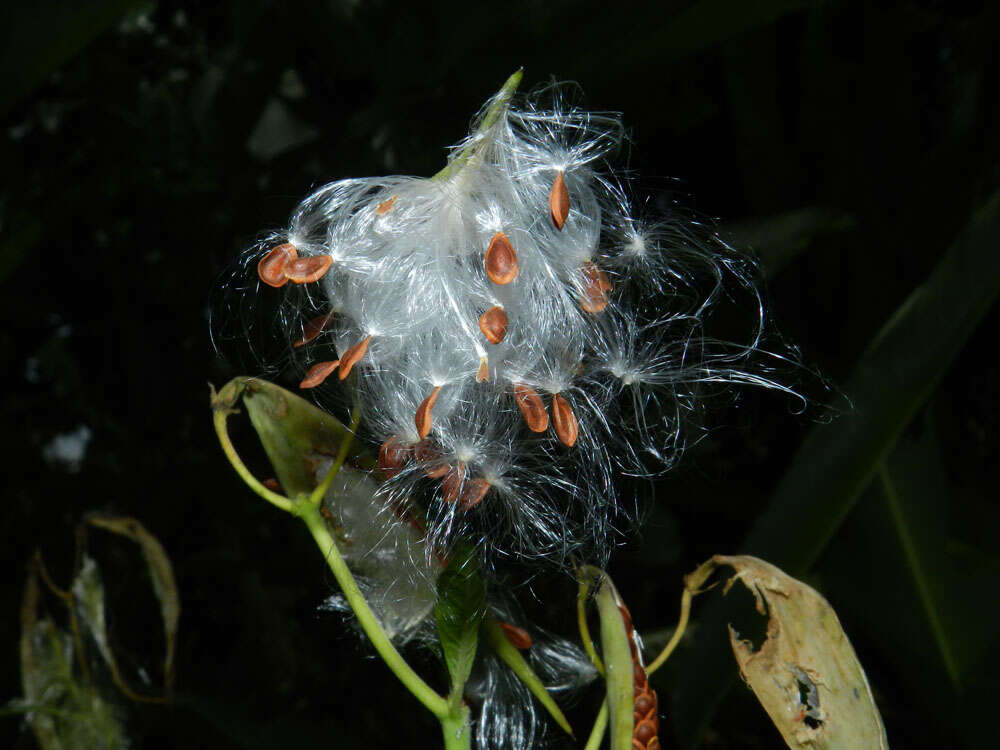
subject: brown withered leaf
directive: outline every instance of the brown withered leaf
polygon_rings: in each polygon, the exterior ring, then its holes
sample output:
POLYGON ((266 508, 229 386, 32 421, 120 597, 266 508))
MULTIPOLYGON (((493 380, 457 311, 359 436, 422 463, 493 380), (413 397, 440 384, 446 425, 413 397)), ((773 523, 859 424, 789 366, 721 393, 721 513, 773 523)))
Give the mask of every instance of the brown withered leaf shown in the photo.
POLYGON ((832 607, 818 592, 772 565, 754 557, 716 555, 689 575, 686 582, 689 589, 696 590, 721 566, 733 567, 737 573, 726 583, 725 592, 739 579, 755 597, 757 611, 768 618, 765 641, 757 651, 730 626, 730 641, 742 676, 751 688, 790 748, 816 750, 840 748, 888 748, 887 737, 864 671, 832 607))

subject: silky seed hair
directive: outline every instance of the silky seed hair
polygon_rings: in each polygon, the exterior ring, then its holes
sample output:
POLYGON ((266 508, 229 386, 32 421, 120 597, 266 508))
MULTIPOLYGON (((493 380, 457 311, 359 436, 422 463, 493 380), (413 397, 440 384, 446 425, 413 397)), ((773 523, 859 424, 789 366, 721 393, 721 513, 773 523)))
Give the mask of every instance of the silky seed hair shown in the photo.
MULTIPOLYGON (((752 260, 725 244, 710 228, 682 215, 655 218, 633 208, 629 186, 610 166, 625 138, 619 115, 589 112, 576 105, 574 87, 554 84, 521 99, 511 98, 519 73, 482 109, 469 136, 452 149, 447 168, 431 179, 395 176, 341 180, 320 188, 299 204, 287 229, 267 235, 246 255, 231 285, 230 306, 244 312, 262 303, 288 342, 278 368, 292 361, 305 390, 339 409, 352 402, 362 409, 362 433, 379 457, 377 494, 386 509, 413 502, 425 513, 427 550, 445 555, 458 538, 479 544, 487 561, 508 558, 566 563, 574 554, 601 562, 637 517, 635 503, 618 500, 616 474, 648 475, 671 465, 698 431, 704 402, 747 385, 795 393, 774 374, 796 360, 793 352, 765 347, 765 313, 752 260), (740 296, 746 301, 747 332, 741 341, 718 341, 706 328, 716 303, 740 296)), ((247 337, 260 346, 260 316, 247 337)))

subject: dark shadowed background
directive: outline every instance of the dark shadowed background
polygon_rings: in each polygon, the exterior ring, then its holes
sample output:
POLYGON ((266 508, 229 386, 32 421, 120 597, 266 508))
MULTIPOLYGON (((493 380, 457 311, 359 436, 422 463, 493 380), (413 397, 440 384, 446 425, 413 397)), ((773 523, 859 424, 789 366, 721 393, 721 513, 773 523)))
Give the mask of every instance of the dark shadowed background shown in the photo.
MULTIPOLYGON (((434 747, 439 727, 322 603, 334 586, 304 529, 247 491, 224 460, 211 428, 207 388, 253 368, 235 347, 218 357, 208 335, 208 305, 216 279, 260 231, 284 224, 297 201, 319 183, 350 176, 435 173, 481 103, 520 65, 528 88, 555 78, 579 82, 592 109, 622 111, 633 142, 622 162, 641 173, 639 186, 720 222, 728 237, 754 249, 764 264, 774 316, 783 334, 851 398, 852 373, 875 335, 931 271, 1000 182, 1000 80, 996 54, 1000 13, 986 2, 862 2, 809 0, 618 2, 127 2, 51 3, 10 2, 0 13, 0 327, 3 571, 0 599, 0 702, 20 695, 17 617, 26 563, 37 547, 64 584, 72 573, 74 526, 94 509, 133 515, 162 540, 175 565, 182 601, 176 707, 125 706, 135 747, 434 747)), ((957 355, 925 380, 877 465, 883 481, 827 511, 818 534, 808 496, 799 502, 808 562, 795 571, 830 598, 864 663, 894 747, 923 748, 971 745, 991 729, 992 674, 1000 655, 996 624, 1000 526, 996 473, 1000 395, 993 264, 954 343, 957 355)), ((747 393, 738 405, 714 413, 709 434, 656 489, 644 533, 625 547, 610 568, 641 632, 673 626, 682 576, 714 552, 736 552, 766 507, 813 424, 774 395, 747 393)), ((686 660, 658 675, 665 736, 709 748, 777 747, 781 742, 749 691, 737 682, 712 714, 697 680, 723 680, 686 660)), ((162 640, 154 602, 128 547, 97 536, 90 542, 109 569, 111 631, 129 676, 157 666, 162 640)), ((524 605, 539 623, 572 638, 574 584, 558 576, 524 605)), ((28 749, 35 741, 16 716, 0 719, 0 744, 28 749)), ((583 693, 569 718, 584 737, 601 696, 583 693)), ((910 330, 904 351, 919 356, 932 336, 910 330)), ((869 373, 865 404, 882 402, 869 373)), ((432 658, 422 657, 426 674, 443 679, 432 658)), ((795 535, 799 518, 791 517, 782 533, 795 535)), ((934 310, 947 323, 953 304, 934 310)))

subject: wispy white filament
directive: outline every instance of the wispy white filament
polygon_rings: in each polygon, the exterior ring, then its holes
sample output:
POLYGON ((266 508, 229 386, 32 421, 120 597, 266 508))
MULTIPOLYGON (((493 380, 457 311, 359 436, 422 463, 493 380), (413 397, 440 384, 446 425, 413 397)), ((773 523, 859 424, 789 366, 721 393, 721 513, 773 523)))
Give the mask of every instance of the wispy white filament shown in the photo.
POLYGON ((303 348, 307 364, 339 358, 367 338, 368 350, 353 368, 364 428, 374 447, 393 440, 404 449, 398 471, 376 490, 387 503, 420 501, 426 510, 429 548, 446 552, 455 538, 469 539, 495 555, 563 561, 579 551, 600 558, 634 515, 634 505, 617 500, 613 479, 616 472, 647 474, 674 461, 685 445, 686 426, 705 394, 743 384, 788 390, 772 379, 762 343, 764 311, 755 287, 753 264, 695 221, 640 219, 634 215, 625 185, 606 165, 624 138, 618 115, 589 113, 568 103, 568 88, 554 86, 510 107, 493 100, 484 110, 500 116, 480 119, 472 135, 452 150, 449 168, 438 178, 388 177, 343 180, 321 188, 298 206, 286 231, 267 237, 250 256, 255 261, 279 243, 290 242, 301 256, 328 255, 334 262, 321 281, 279 291, 260 286, 260 294, 282 295, 290 340, 301 339, 305 322, 314 316, 334 312, 323 332, 303 348), (747 335, 741 343, 718 341, 705 331, 709 311, 734 289, 749 296, 747 335), (488 272, 485 253, 500 232, 516 252, 518 273, 510 283, 495 283, 488 272), (480 329, 479 317, 493 307, 501 307, 508 321, 505 337, 492 344, 480 329), (541 415, 521 414, 514 387, 532 389, 540 398, 548 428, 536 433, 541 415), (569 210, 561 229, 550 213, 550 197, 561 174, 569 196, 569 210), (576 420, 575 442, 558 430, 556 393, 576 420), (437 387, 427 438, 421 439, 416 412, 437 387), (475 506, 468 490, 484 480, 489 487, 475 506))

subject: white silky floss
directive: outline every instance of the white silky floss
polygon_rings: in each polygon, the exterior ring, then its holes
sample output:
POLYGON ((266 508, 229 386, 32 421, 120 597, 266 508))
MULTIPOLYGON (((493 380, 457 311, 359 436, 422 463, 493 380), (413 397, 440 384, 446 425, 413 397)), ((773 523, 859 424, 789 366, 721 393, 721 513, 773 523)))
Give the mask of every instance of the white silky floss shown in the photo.
POLYGON ((540 93, 553 103, 546 109, 534 98, 512 105, 513 80, 484 108, 472 135, 452 150, 448 167, 435 178, 391 177, 343 180, 323 187, 300 204, 286 234, 269 238, 258 273, 271 287, 283 284, 284 255, 274 261, 277 241, 318 279, 288 271, 287 279, 322 289, 332 314, 305 337, 312 360, 326 358, 322 376, 354 372, 365 430, 381 445, 379 494, 388 505, 434 494, 426 504, 428 549, 446 551, 459 536, 480 544, 486 552, 562 563, 574 552, 602 556, 635 511, 617 503, 612 478, 616 471, 640 473, 644 457, 671 463, 681 446, 680 417, 695 407, 687 384, 728 381, 777 387, 744 367, 758 344, 763 311, 747 344, 732 345, 701 338, 702 321, 728 274, 749 290, 752 265, 712 235, 700 241, 697 227, 638 221, 633 217, 623 185, 603 164, 623 141, 619 116, 589 113, 565 103, 566 88, 554 86, 540 93), (696 293, 694 285, 709 278, 709 294, 696 293))

